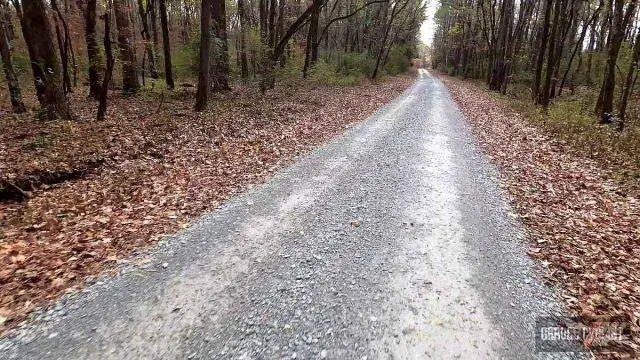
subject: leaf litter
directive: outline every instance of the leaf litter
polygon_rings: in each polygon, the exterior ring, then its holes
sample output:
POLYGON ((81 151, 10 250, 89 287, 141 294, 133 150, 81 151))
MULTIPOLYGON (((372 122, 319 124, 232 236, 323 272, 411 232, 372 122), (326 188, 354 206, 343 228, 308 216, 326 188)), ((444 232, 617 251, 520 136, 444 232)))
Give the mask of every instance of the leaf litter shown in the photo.
POLYGON ((15 326, 33 310, 47 305, 63 293, 75 291, 100 272, 112 268, 135 251, 155 243, 163 236, 188 226, 191 220, 243 189, 259 183, 306 151, 339 134, 355 122, 363 120, 380 106, 390 101, 411 85, 413 78, 401 75, 378 83, 347 87, 281 86, 263 95, 251 89, 239 88, 212 101, 209 111, 197 113, 192 110, 193 90, 189 89, 168 94, 146 93, 127 98, 111 93, 106 122, 93 122, 96 106, 81 94, 70 94, 78 121, 35 122, 27 116, 9 118, 0 124, 0 180, 32 184, 24 201, 0 201, 0 332, 15 326), (40 181, 44 174, 71 172, 82 168, 81 176, 52 184, 40 181))
POLYGON ((615 181, 610 170, 604 164, 582 156, 579 150, 531 125, 509 105, 508 101, 491 95, 488 90, 468 82, 442 75, 437 75, 445 84, 467 120, 471 123, 480 146, 500 170, 501 182, 508 192, 509 199, 527 229, 529 241, 529 254, 544 268, 548 281, 561 285, 562 295, 569 308, 579 316, 585 324, 622 318, 630 324, 631 340, 612 345, 611 357, 619 357, 626 353, 637 353, 640 348, 640 206, 637 187, 615 181))

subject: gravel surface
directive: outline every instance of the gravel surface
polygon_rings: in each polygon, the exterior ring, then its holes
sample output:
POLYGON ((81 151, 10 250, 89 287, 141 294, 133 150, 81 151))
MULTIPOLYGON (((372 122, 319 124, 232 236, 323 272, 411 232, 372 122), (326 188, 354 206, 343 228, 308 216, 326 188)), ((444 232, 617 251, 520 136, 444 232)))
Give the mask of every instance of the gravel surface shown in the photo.
POLYGON ((471 132, 440 81, 423 72, 407 92, 343 136, 304 157, 265 184, 245 192, 121 268, 119 276, 98 278, 95 284, 73 298, 63 298, 54 308, 44 311, 0 340, 0 359, 110 359, 133 358, 174 359, 284 359, 535 358, 533 328, 536 317, 563 313, 551 290, 539 283, 531 260, 525 255, 524 235, 502 198, 495 171, 476 147, 471 132))

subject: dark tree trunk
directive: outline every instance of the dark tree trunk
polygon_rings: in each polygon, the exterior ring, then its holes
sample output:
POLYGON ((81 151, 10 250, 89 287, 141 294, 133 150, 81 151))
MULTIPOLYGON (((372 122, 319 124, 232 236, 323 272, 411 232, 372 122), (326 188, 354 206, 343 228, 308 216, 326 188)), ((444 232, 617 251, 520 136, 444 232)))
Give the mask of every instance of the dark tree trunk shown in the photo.
POLYGON ((207 106, 209 91, 209 61, 211 38, 211 29, 212 15, 211 17, 212 7, 211 0, 202 0, 201 17, 201 37, 199 55, 199 73, 195 109, 197 111, 203 111, 207 106))
POLYGON ((147 58, 149 62, 149 70, 151 78, 157 79, 158 77, 154 53, 153 43, 149 29, 148 23, 149 13, 151 6, 151 2, 147 2, 146 11, 145 9, 143 0, 138 0, 138 9, 141 20, 141 33, 144 43, 144 47, 147 58))
POLYGON ((157 25, 157 21, 156 0, 149 0, 148 3, 149 8, 148 11, 151 23, 151 34, 153 42, 153 54, 154 60, 156 64, 158 59, 157 52, 158 46, 159 48, 157 25))
POLYGON ((240 30, 239 51, 240 55, 240 59, 241 77, 244 79, 248 78, 248 64, 246 46, 246 33, 247 27, 246 20, 246 11, 244 7, 244 0, 238 0, 238 10, 240 30))
POLYGON ((44 118, 49 120, 60 119, 71 119, 72 116, 62 88, 62 75, 60 67, 55 51, 51 26, 46 11, 46 6, 42 0, 23 0, 21 10, 21 24, 23 35, 26 41, 38 99, 42 107, 44 118))
POLYGON ((71 80, 68 67, 69 61, 69 34, 67 25, 58 7, 56 0, 51 0, 51 5, 54 11, 54 15, 53 17, 58 45, 62 67, 63 81, 63 90, 65 94, 72 92, 71 80), (60 29, 60 23, 62 22, 64 34, 60 29))
POLYGON ((557 42, 559 41, 558 31, 560 15, 563 0, 556 0, 554 11, 554 17, 549 40, 549 49, 547 59, 547 66, 543 85, 539 92, 538 99, 539 97, 539 103, 544 107, 548 107, 550 99, 550 93, 551 83, 556 61, 557 42))
POLYGON ((303 77, 306 78, 308 73, 308 69, 314 65, 317 61, 318 53, 318 47, 319 43, 318 38, 318 26, 320 11, 320 4, 321 4, 319 0, 314 0, 314 8, 310 19, 308 32, 306 42, 305 60, 303 70, 303 77))
POLYGON ((553 5, 553 0, 546 0, 545 4, 543 25, 542 26, 539 46, 536 57, 536 63, 534 81, 532 88, 532 93, 536 103, 540 103, 540 99, 539 95, 544 61, 544 57, 546 50, 549 33, 549 28, 551 20, 551 16, 553 5))
POLYGON ((97 120, 100 121, 104 120, 106 112, 107 102, 108 87, 111 80, 115 60, 112 51, 110 32, 110 23, 109 14, 107 13, 100 17, 104 20, 104 43, 107 65, 100 91, 99 99, 99 103, 97 115, 97 120))
POLYGON ((635 41, 627 73, 623 92, 621 102, 619 109, 620 125, 620 130, 624 126, 624 122, 626 110, 628 103, 629 98, 633 90, 633 82, 634 76, 638 68, 638 63, 640 59, 640 30, 636 36, 635 41))
POLYGON ((212 0, 212 21, 211 23, 213 39, 213 46, 212 51, 214 59, 210 62, 211 82, 212 91, 223 91, 230 90, 229 83, 229 72, 230 74, 227 38, 225 1, 223 0, 212 0))
POLYGON ((131 19, 130 8, 125 0, 113 0, 115 15, 118 42, 120 57, 122 63, 123 75, 123 92, 126 94, 136 93, 139 88, 139 82, 137 74, 137 66, 135 52, 135 48, 133 42, 133 27, 130 20, 131 19))
POLYGON ((101 78, 104 72, 104 61, 101 55, 99 45, 98 45, 96 25, 96 0, 87 0, 85 12, 85 38, 87 45, 87 51, 89 62, 88 72, 89 82, 89 96, 98 100, 101 92, 101 78))
POLYGON ((617 59, 624 35, 632 14, 634 13, 637 0, 632 0, 627 7, 626 14, 624 12, 624 0, 613 0, 615 3, 612 16, 612 23, 610 32, 611 36, 608 44, 607 59, 603 81, 596 107, 596 111, 599 115, 602 123, 610 123, 612 120, 614 93, 615 89, 615 72, 617 59))
POLYGON ((164 58, 165 77, 168 89, 171 90, 174 88, 174 81, 172 71, 171 55, 169 34, 168 25, 167 13, 165 0, 159 0, 159 8, 162 31, 164 58))
POLYGON ((21 91, 18 79, 12 64, 11 55, 11 46, 8 29, 10 28, 10 17, 7 4, 2 0, 0 3, 0 55, 5 75, 9 90, 11 103, 13 112, 17 114, 23 113, 27 110, 22 99, 21 91))

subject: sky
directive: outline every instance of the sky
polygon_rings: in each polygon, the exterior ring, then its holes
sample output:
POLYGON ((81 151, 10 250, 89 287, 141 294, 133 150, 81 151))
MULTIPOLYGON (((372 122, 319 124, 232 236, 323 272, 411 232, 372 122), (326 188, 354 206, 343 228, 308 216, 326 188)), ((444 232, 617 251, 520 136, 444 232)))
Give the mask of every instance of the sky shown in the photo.
POLYGON ((431 46, 435 29, 435 24, 433 18, 437 9, 439 5, 439 0, 430 0, 430 2, 426 12, 427 17, 421 26, 420 33, 420 38, 423 43, 429 46, 431 46))

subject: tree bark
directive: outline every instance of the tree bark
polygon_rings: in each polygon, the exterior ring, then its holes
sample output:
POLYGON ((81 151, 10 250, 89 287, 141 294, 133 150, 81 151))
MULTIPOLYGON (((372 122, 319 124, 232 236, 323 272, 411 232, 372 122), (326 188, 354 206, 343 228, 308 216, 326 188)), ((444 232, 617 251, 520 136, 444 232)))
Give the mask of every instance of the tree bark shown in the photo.
POLYGON ((112 76, 114 64, 114 60, 111 43, 110 32, 110 23, 109 14, 106 13, 101 17, 104 21, 104 45, 107 61, 107 66, 101 86, 99 98, 99 103, 97 115, 97 120, 101 121, 105 119, 107 104, 108 87, 112 76))
POLYGON ((633 82, 634 76, 638 67, 638 63, 640 60, 640 30, 636 36, 626 77, 622 98, 619 108, 620 126, 621 131, 623 127, 629 98, 633 90, 633 82))
POLYGON ((167 88, 171 91, 174 87, 174 81, 172 71, 171 55, 169 34, 168 25, 167 13, 165 0, 159 0, 159 8, 162 31, 163 45, 164 58, 165 78, 167 84, 167 88))
POLYGON ((223 91, 230 90, 229 81, 229 76, 230 72, 228 50, 226 24, 225 0, 212 0, 212 20, 211 25, 213 38, 212 40, 213 44, 212 51, 214 59, 210 64, 211 78, 211 86, 213 91, 223 91))
POLYGON ((199 74, 195 108, 196 111, 203 111, 207 106, 209 91, 209 61, 211 38, 212 7, 211 0, 202 0, 201 7, 201 37, 199 55, 199 74))
POLYGON ((240 30, 240 42, 239 46, 241 75, 241 78, 245 79, 248 78, 248 64, 246 46, 246 31, 247 27, 246 20, 246 11, 244 7, 244 0, 238 0, 238 11, 240 30))
POLYGON ((600 122, 604 124, 612 122, 613 102, 615 87, 615 71, 617 59, 627 26, 633 13, 638 0, 632 0, 627 7, 626 14, 624 12, 624 0, 615 0, 612 18, 612 23, 610 31, 611 36, 608 44, 607 59, 603 82, 596 106, 596 112, 600 117, 600 122))
POLYGON ((543 25, 541 31, 539 47, 537 52, 534 82, 532 88, 532 94, 536 103, 540 102, 539 94, 542 77, 542 73, 544 62, 544 57, 546 50, 549 33, 549 28, 551 20, 551 16, 553 5, 553 0, 546 0, 545 5, 543 25))
POLYGON ((99 49, 96 26, 96 0, 87 0, 85 12, 85 38, 87 46, 87 52, 89 63, 88 71, 89 83, 89 96, 98 100, 101 92, 101 78, 104 72, 104 61, 99 49))
POLYGON ((23 35, 26 41, 38 100, 42 107, 42 114, 45 119, 49 120, 73 118, 62 88, 62 76, 59 62, 55 52, 51 27, 46 10, 46 6, 43 0, 23 0, 21 9, 19 7, 23 35))
POLYGON ((139 82, 137 74, 137 66, 135 52, 135 48, 133 42, 133 27, 130 20, 131 19, 130 8, 125 0, 113 0, 115 16, 120 57, 122 64, 123 92, 126 94, 136 93, 139 88, 139 82))
POLYGON ((9 89, 11 105, 14 113, 18 114, 26 112, 26 108, 23 101, 18 78, 12 64, 11 55, 11 45, 8 33, 10 17, 7 4, 2 0, 0 3, 0 55, 6 79, 9 89))
POLYGON ((144 47, 147 58, 149 62, 149 67, 150 75, 152 79, 157 79, 158 77, 154 53, 153 43, 149 29, 148 23, 149 13, 151 6, 151 2, 147 1, 146 6, 146 10, 145 8, 143 0, 138 0, 138 10, 141 20, 141 33, 144 43, 144 47))

